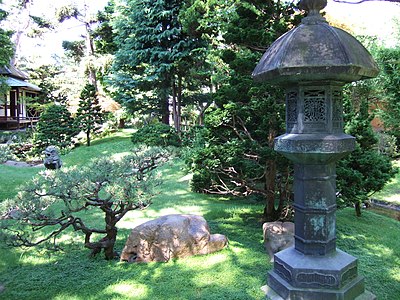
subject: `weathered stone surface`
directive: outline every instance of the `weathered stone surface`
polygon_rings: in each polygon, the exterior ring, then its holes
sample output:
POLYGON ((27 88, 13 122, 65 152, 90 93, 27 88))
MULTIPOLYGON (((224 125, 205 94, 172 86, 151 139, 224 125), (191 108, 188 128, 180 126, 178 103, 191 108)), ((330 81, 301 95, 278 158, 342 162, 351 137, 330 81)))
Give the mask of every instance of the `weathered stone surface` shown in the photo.
POLYGON ((171 215, 167 215, 140 225, 136 227, 131 231, 121 255, 121 261, 136 262, 150 262, 154 261, 165 262, 175 258, 180 258, 195 255, 199 255, 208 254, 222 249, 227 245, 228 241, 224 235, 218 234, 210 234, 209 226, 203 217, 195 215, 188 215, 175 214, 171 215))
POLYGON ((61 168, 62 164, 59 154, 56 147, 52 146, 48 146, 43 152, 45 156, 44 161, 44 165, 46 168, 47 169, 57 169, 61 168))
POLYGON ((294 243, 294 223, 290 222, 281 222, 277 221, 275 222, 268 222, 263 224, 263 228, 264 244, 269 256, 271 257, 271 263, 274 259, 274 254, 293 245, 294 243))

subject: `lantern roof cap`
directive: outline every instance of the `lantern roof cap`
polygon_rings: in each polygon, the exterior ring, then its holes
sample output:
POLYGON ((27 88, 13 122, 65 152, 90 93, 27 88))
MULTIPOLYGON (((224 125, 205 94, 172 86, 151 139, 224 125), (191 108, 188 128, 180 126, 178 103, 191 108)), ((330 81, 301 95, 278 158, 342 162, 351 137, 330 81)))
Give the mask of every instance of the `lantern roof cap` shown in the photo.
POLYGON ((254 70, 252 75, 255 80, 285 85, 296 82, 309 81, 335 81, 344 83, 364 79, 376 77, 379 72, 378 66, 370 54, 361 43, 346 31, 329 25, 325 18, 321 16, 320 12, 326 5, 326 0, 301 0, 298 7, 307 12, 307 17, 303 18, 300 25, 281 36, 268 48, 254 70))

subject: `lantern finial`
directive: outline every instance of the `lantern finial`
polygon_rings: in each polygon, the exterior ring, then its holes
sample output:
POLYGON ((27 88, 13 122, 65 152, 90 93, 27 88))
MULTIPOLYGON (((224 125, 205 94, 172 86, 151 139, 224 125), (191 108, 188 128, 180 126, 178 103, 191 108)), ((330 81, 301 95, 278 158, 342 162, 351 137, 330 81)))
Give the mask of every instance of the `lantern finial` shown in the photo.
POLYGON ((307 17, 303 19, 302 23, 311 24, 309 23, 314 23, 326 22, 325 18, 321 17, 320 11, 325 8, 327 4, 327 0, 300 0, 298 4, 299 9, 303 10, 307 12, 307 17))

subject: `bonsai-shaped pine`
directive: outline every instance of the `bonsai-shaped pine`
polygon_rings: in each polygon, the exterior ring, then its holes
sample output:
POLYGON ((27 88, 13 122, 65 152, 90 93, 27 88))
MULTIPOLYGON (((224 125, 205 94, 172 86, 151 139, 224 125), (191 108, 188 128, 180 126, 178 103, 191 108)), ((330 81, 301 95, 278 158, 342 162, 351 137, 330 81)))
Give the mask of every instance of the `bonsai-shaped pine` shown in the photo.
POLYGON ((104 119, 99 102, 96 90, 94 85, 90 84, 86 84, 82 91, 81 90, 79 105, 77 112, 75 121, 76 123, 76 127, 85 132, 87 139, 87 146, 90 146, 91 140, 91 135, 94 135, 99 132, 104 119))
POLYGON ((84 166, 65 168, 52 171, 48 170, 43 172, 29 183, 24 186, 15 199, 9 200, 1 203, 0 216, 3 216, 0 224, 8 244, 15 246, 35 246, 47 243, 51 245, 51 249, 60 249, 57 238, 69 227, 84 234, 84 247, 91 249, 91 256, 95 256, 103 250, 107 261, 118 256, 114 249, 118 230, 116 224, 130 211, 138 209, 144 209, 149 206, 154 195, 154 187, 160 183, 158 179, 154 177, 154 169, 167 160, 168 155, 167 151, 155 148, 150 149, 138 149, 135 154, 129 155, 119 160, 112 160, 103 158, 95 160, 84 166), (104 236, 96 241, 91 240, 93 234, 104 236), (98 217, 94 218, 98 213, 103 213, 104 217, 100 222, 98 217))

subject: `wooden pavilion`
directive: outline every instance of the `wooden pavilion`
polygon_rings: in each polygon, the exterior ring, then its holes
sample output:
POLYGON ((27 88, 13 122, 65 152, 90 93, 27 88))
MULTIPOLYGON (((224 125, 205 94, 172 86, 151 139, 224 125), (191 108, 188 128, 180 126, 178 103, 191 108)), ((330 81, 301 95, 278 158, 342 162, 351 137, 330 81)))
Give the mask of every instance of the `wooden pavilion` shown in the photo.
POLYGON ((12 66, 5 67, 0 67, 0 76, 5 79, 5 83, 10 87, 8 94, 4 95, 0 95, 0 129, 17 129, 32 126, 38 121, 38 118, 34 116, 34 113, 27 108, 27 98, 35 98, 40 92, 40 88, 33 84, 27 82, 28 76, 23 72, 12 66))

